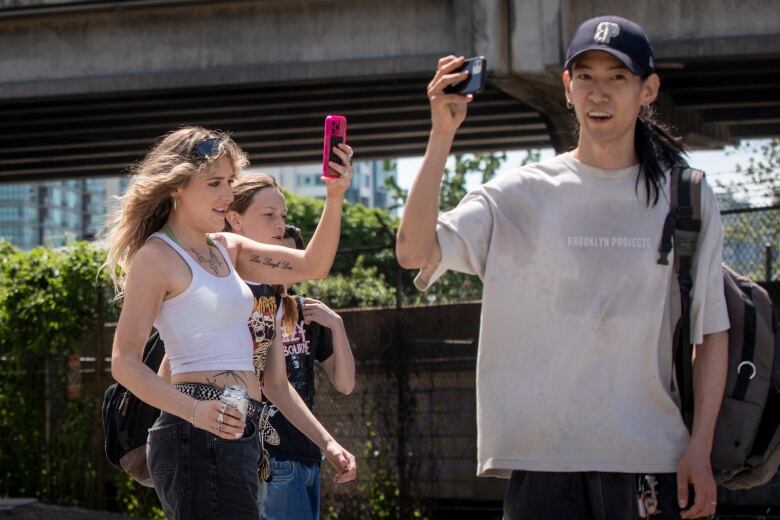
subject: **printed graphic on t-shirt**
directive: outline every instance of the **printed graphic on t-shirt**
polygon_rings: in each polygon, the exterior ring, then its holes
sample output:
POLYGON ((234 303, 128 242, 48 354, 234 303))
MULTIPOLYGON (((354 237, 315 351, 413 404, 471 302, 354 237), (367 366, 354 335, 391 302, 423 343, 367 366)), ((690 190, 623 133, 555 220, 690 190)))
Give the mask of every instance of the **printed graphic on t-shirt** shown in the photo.
POLYGON ((298 321, 290 335, 283 331, 283 346, 285 358, 287 375, 289 381, 310 408, 312 407, 313 401, 312 383, 308 368, 310 363, 310 349, 311 339, 307 337, 308 330, 304 325, 304 321, 298 321))
POLYGON ((651 239, 646 237, 628 236, 599 236, 577 235, 569 235, 567 238, 567 246, 575 248, 634 248, 647 249, 653 247, 651 239))
POLYGON ((274 321, 277 308, 277 298, 274 293, 273 287, 263 284, 248 284, 254 296, 253 308, 249 318, 249 326, 253 340, 253 362, 256 375, 262 385, 268 350, 272 343, 275 333, 275 325, 274 321))

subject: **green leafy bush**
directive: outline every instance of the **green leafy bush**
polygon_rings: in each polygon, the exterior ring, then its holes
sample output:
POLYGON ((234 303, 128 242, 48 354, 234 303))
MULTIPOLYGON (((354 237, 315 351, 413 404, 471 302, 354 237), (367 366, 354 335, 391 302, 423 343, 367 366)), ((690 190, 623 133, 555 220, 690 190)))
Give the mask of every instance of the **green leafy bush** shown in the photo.
POLYGON ((85 392, 77 399, 67 401, 65 364, 68 354, 79 354, 84 340, 95 328, 100 319, 98 312, 99 301, 110 301, 107 277, 98 271, 104 259, 103 250, 81 242, 60 250, 37 248, 25 253, 5 243, 0 243, 0 469, 0 496, 34 496, 44 501, 68 505, 92 505, 95 498, 95 474, 93 461, 96 450, 94 434, 99 412, 94 399, 85 392))
POLYGON ((335 308, 392 306, 395 301, 394 289, 387 285, 383 275, 379 273, 377 267, 365 267, 364 258, 361 254, 351 270, 348 277, 341 274, 332 275, 320 280, 304 282, 296 285, 296 292, 321 300, 331 307, 335 308))

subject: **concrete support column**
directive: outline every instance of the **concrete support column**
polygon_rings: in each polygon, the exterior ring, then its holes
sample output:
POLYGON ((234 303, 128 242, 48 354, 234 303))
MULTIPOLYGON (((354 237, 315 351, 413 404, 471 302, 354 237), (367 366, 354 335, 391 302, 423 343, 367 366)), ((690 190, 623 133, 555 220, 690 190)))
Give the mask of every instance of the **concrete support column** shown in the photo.
POLYGON ((546 121, 553 146, 558 153, 568 150, 576 145, 572 116, 566 108, 561 78, 561 62, 564 51, 560 27, 565 8, 560 0, 506 0, 501 7, 505 8, 506 48, 506 66, 491 67, 493 83, 500 89, 542 113, 546 121))

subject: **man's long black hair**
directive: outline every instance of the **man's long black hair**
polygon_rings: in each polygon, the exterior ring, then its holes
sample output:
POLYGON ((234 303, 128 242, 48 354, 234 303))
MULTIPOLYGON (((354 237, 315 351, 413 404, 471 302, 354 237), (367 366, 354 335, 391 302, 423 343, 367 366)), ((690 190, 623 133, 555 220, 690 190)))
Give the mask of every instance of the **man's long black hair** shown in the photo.
POLYGON ((659 199, 662 184, 666 176, 665 171, 675 166, 687 166, 687 161, 685 157, 685 147, 680 138, 673 135, 669 128, 657 119, 656 111, 649 107, 641 110, 636 122, 634 145, 639 164, 639 170, 636 182, 638 188, 640 179, 644 180, 648 206, 655 206, 659 199))

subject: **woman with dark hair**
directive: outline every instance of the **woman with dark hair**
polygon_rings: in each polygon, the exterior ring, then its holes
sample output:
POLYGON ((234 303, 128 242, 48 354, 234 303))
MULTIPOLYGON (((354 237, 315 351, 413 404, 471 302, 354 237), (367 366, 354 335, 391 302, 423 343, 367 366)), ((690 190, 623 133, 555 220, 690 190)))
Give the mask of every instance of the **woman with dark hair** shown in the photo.
POLYGON ((725 386, 728 322, 721 275, 722 231, 716 200, 710 186, 702 184, 702 224, 693 273, 691 342, 697 344, 694 368, 695 416, 691 435, 682 420, 672 379, 672 325, 681 300, 672 266, 657 264, 657 250, 670 204, 669 168, 685 163, 681 144, 653 118, 652 106, 660 87, 649 39, 639 25, 619 17, 607 16, 588 20, 579 27, 570 44, 562 77, 565 96, 579 127, 577 147, 550 160, 526 166, 492 180, 468 194, 454 210, 438 216, 438 194, 447 155, 472 97, 444 93, 444 87, 466 78, 459 70, 463 57, 442 57, 428 89, 433 124, 424 160, 410 192, 398 233, 397 254, 401 266, 421 269, 416 284, 424 290, 449 269, 479 275, 484 283, 477 379, 478 474, 510 478, 504 501, 505 519, 683 518, 697 518, 715 513, 716 487, 709 461, 716 419, 725 386))

